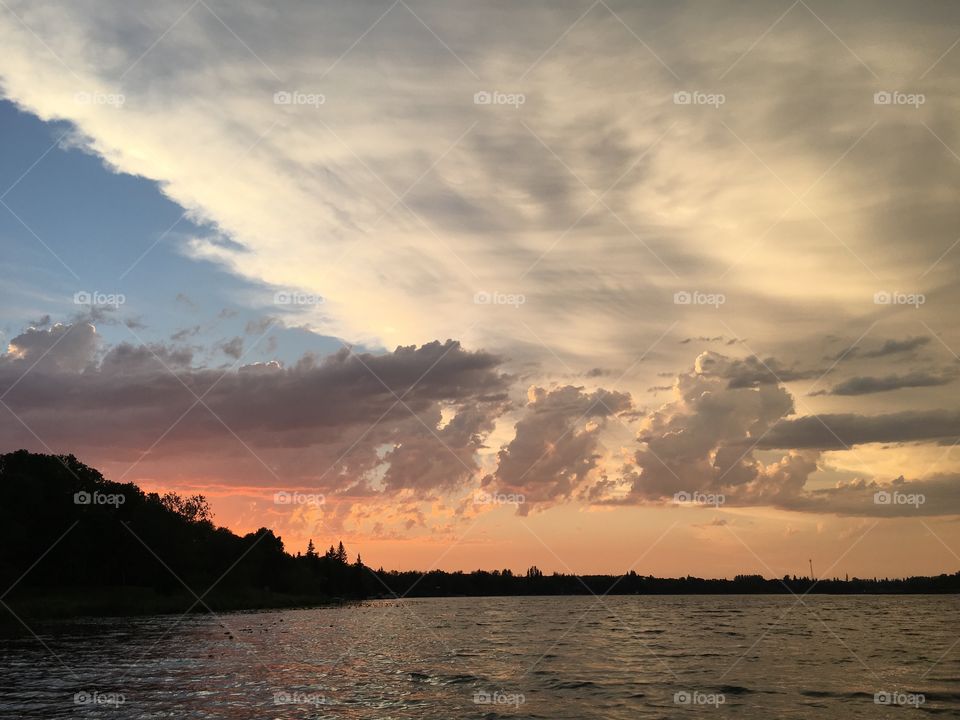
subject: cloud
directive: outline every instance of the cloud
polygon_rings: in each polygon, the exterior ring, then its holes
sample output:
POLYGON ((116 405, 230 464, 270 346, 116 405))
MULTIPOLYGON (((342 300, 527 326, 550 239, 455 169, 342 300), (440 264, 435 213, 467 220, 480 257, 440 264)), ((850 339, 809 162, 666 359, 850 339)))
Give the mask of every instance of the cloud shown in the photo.
POLYGON ((725 518, 715 518, 709 522, 705 523, 695 523, 691 525, 694 527, 700 528, 721 527, 727 526, 730 522, 725 518))
POLYGON ((2 359, 9 368, 26 372, 32 368, 38 372, 53 371, 76 373, 88 368, 93 362, 98 345, 98 338, 94 325, 85 322, 74 324, 63 324, 59 323, 43 328, 30 327, 26 331, 10 340, 6 354, 2 359))
POLYGON ((816 454, 791 453, 775 464, 765 465, 754 456, 752 445, 782 419, 794 412, 793 399, 784 387, 769 381, 769 374, 757 375, 754 359, 739 360, 708 351, 698 356, 692 371, 678 375, 674 388, 675 398, 644 418, 637 436, 642 446, 623 469, 627 495, 620 501, 637 502, 672 497, 675 493, 696 491, 724 493, 751 504, 762 504, 801 487, 816 468, 816 454))
POLYGON ((270 373, 282 371, 284 365, 280 362, 275 360, 274 361, 262 362, 258 362, 242 365, 238 368, 238 372, 243 373, 270 373))
POLYGON ((271 328, 277 324, 277 319, 269 316, 265 316, 250 320, 246 323, 244 332, 248 335, 261 336, 271 328))
POLYGON ((193 326, 182 328, 174 332, 169 338, 173 341, 178 342, 197 335, 201 332, 201 325, 193 325, 193 326))
POLYGON ((30 330, 11 341, 11 351, 0 358, 0 390, 16 418, 9 413, 0 421, 0 439, 5 447, 35 447, 39 436, 46 448, 79 454, 98 464, 124 469, 142 461, 137 472, 184 471, 238 485, 321 482, 333 491, 411 493, 421 497, 459 487, 480 470, 476 457, 496 420, 506 409, 511 378, 500 370, 501 359, 488 353, 465 351, 455 340, 402 347, 382 355, 360 354, 345 350, 323 358, 305 356, 289 369, 276 362, 246 365, 236 372, 191 367, 192 353, 187 349, 160 345, 138 346, 122 343, 107 349, 99 363, 94 361, 101 341, 91 325, 55 325, 49 330, 30 330))
POLYGON ((679 340, 680 344, 688 344, 692 342, 719 342, 724 341, 724 336, 715 336, 711 337, 705 336, 699 336, 694 338, 689 337, 684 339, 680 341, 679 340))
POLYGON ((895 340, 886 340, 881 347, 871 351, 863 352, 861 357, 872 358, 886 357, 890 355, 906 353, 927 345, 930 341, 929 337, 920 336, 905 339, 901 341, 895 340))
POLYGON ((192 349, 159 344, 149 345, 134 345, 125 342, 112 347, 104 356, 98 369, 101 374, 106 377, 151 373, 172 372, 189 368, 193 359, 192 349))
POLYGON ((939 474, 923 480, 907 480, 902 476, 885 483, 861 479, 838 483, 835 487, 814 489, 804 494, 790 498, 781 506, 786 509, 804 512, 827 512, 841 515, 873 517, 908 517, 954 515, 960 514, 960 474, 939 474))
POLYGON ((924 441, 948 441, 960 436, 960 412, 948 410, 917 410, 868 416, 854 413, 822 414, 782 420, 761 439, 758 446, 762 448, 814 448, 824 450, 836 450, 867 443, 902 443, 924 441))
POLYGON ((386 354, 355 353, 347 348, 323 358, 307 354, 289 368, 276 361, 246 364, 233 372, 194 366, 193 349, 162 344, 136 345, 124 342, 106 348, 91 324, 56 324, 44 329, 29 328, 11 341, 8 353, 0 357, 0 390, 13 413, 0 421, 0 439, 6 447, 35 447, 77 453, 121 476, 133 466, 140 473, 204 478, 226 486, 310 486, 350 503, 396 497, 404 502, 457 496, 474 488, 523 496, 520 514, 567 502, 618 505, 659 503, 682 491, 720 494, 729 506, 770 506, 803 512, 880 516, 908 515, 909 509, 873 503, 873 493, 887 490, 929 497, 920 514, 960 512, 953 476, 883 482, 876 480, 841 483, 831 490, 809 484, 824 452, 867 442, 951 441, 960 436, 960 413, 945 410, 904 412, 875 416, 849 414, 794 417, 794 400, 783 385, 765 381, 753 384, 730 383, 756 368, 754 362, 705 351, 672 385, 673 399, 651 412, 639 412, 626 392, 570 386, 529 387, 526 406, 516 409, 510 398, 518 378, 503 372, 504 359, 491 353, 466 350, 455 340, 400 347, 386 354), (608 447, 614 416, 624 423, 639 421, 638 448, 617 454, 608 447), (499 420, 515 419, 489 473, 482 473, 499 420), (778 449, 786 451, 773 459, 757 454, 778 449))
POLYGON ((698 359, 704 372, 717 372, 729 381, 729 388, 748 388, 766 384, 775 384, 819 377, 823 371, 819 369, 800 369, 784 366, 775 358, 769 357, 763 360, 754 355, 741 359, 730 359, 715 353, 704 353, 698 359), (719 363, 720 367, 715 369, 710 366, 714 363, 719 363))
POLYGON ((238 361, 243 355, 244 338, 238 336, 218 343, 217 348, 226 355, 238 361))
POLYGON ((711 352, 701 353, 691 371, 679 375, 673 387, 675 398, 646 416, 636 437, 642 446, 622 465, 618 478, 604 477, 593 484, 587 494, 594 503, 617 505, 670 501, 678 493, 711 495, 727 506, 768 506, 805 512, 885 517, 910 514, 918 509, 875 502, 874 493, 882 491, 926 495, 934 500, 918 512, 937 515, 960 513, 960 486, 952 485, 950 479, 936 477, 910 481, 900 478, 887 483, 876 480, 840 483, 832 490, 809 484, 818 467, 823 451, 843 448, 842 439, 849 443, 945 439, 960 431, 960 413, 949 411, 898 414, 871 418, 860 416, 809 416, 794 419, 794 400, 783 386, 766 382, 745 388, 728 381, 753 365, 711 352), (762 460, 759 453, 785 448, 786 453, 774 461, 762 460))
POLYGON ((829 390, 817 391, 811 395, 826 395, 853 396, 887 392, 903 388, 932 387, 947 385, 955 380, 958 374, 954 371, 936 373, 925 371, 918 371, 900 375, 894 374, 880 377, 862 376, 853 377, 836 385, 829 390))
POLYGON ((930 342, 930 336, 919 336, 903 339, 905 340, 888 339, 882 345, 871 350, 862 350, 858 345, 847 349, 828 359, 839 360, 851 360, 857 357, 872 359, 910 353, 915 350, 925 346, 930 342))
POLYGON ((499 451, 496 471, 485 477, 482 484, 487 489, 506 494, 522 495, 526 501, 518 507, 519 514, 526 514, 532 509, 571 499, 597 467, 601 432, 609 418, 630 410, 632 406, 629 394, 601 389, 587 393, 584 388, 567 385, 550 390, 532 386, 528 392, 528 403, 522 416, 515 426, 513 439, 499 451))
MULTIPOLYGON (((244 0, 217 8, 218 21, 201 3, 183 14, 166 9, 134 17, 119 0, 58 0, 41 6, 18 1, 0 19, 4 93, 20 106, 42 118, 74 122, 78 143, 117 170, 152 179, 195 220, 217 226, 220 237, 185 239, 181 251, 264 285, 321 294, 324 306, 296 308, 304 324, 324 333, 379 348, 449 336, 520 359, 525 352, 550 359, 539 343, 530 348, 529 327, 576 373, 595 367, 626 367, 676 320, 678 338, 718 337, 717 314, 672 302, 675 291, 721 284, 738 335, 762 339, 779 358, 782 343, 841 331, 847 321, 882 311, 870 301, 879 277, 918 277, 945 255, 917 284, 944 313, 958 293, 951 283, 960 254, 943 252, 942 241, 956 225, 954 158, 918 122, 955 147, 956 82, 949 55, 930 76, 938 99, 907 115, 872 103, 875 82, 857 59, 798 4, 763 42, 752 45, 772 19, 761 2, 717 3, 694 14, 681 5, 597 5, 582 17, 570 7, 538 2, 496 7, 459 1, 423 8, 418 21, 404 5, 308 3, 293 13, 266 13, 244 0), (719 109, 676 103, 673 94, 698 88, 725 92, 719 109), (474 104, 474 93, 498 89, 525 94, 522 107, 474 104), (482 290, 524 295, 521 308, 473 303, 474 294, 482 290), (273 102, 276 92, 323 93, 323 105, 273 102), (77 102, 77 93, 124 93, 123 106, 77 102), (783 246, 806 258, 783 275, 783 246), (911 122, 925 140, 904 144, 903 124, 911 122), (38 38, 56 38, 57 56, 37 51, 38 38), (643 79, 642 93, 620 71, 626 66, 643 79), (803 212, 783 215, 805 189, 803 212), (904 248, 905 223, 917 241, 904 248)), ((926 47, 955 38, 956 13, 945 7, 923 15, 856 2, 824 19, 869 65, 915 77, 931 64, 926 47)), ((657 348, 664 364, 686 362, 679 341, 657 348)), ((742 382, 769 382, 761 366, 742 382)), ((192 311, 189 298, 179 295, 179 308, 192 311)))

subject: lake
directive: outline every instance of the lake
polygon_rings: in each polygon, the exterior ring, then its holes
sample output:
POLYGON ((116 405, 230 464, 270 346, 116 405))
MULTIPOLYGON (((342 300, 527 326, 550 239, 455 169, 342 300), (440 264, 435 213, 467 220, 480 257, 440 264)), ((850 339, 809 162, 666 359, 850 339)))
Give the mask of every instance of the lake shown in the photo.
POLYGON ((37 634, 1 639, 0 716, 48 718, 338 718, 382 720, 393 718, 600 718, 605 719, 693 717, 790 718, 893 718, 921 709, 960 716, 960 653, 956 596, 805 596, 770 596, 644 596, 415 599, 327 608, 184 617, 169 616, 28 623, 37 634))

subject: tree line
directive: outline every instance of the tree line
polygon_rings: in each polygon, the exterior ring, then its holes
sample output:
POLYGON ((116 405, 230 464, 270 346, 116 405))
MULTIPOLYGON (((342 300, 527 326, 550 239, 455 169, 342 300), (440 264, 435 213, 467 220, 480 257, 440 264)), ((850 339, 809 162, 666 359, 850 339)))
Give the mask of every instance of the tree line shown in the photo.
POLYGON ((349 563, 342 543, 320 556, 311 545, 303 555, 286 553, 282 539, 266 526, 242 536, 214 524, 209 504, 202 495, 185 497, 175 494, 144 493, 136 484, 111 482, 72 455, 33 454, 23 450, 0 455, 0 588, 13 587, 12 599, 22 596, 25 607, 42 597, 54 600, 60 595, 85 608, 84 596, 98 598, 108 607, 124 610, 123 604, 112 601, 125 593, 144 602, 148 608, 196 610, 313 602, 333 598, 357 598, 373 594, 375 579, 360 562, 349 563))
POLYGON ((214 524, 208 501, 202 496, 146 493, 134 484, 113 482, 72 455, 43 455, 20 450, 0 456, 0 588, 13 588, 5 602, 28 611, 68 614, 111 612, 179 612, 313 604, 334 599, 350 600, 377 597, 413 597, 501 595, 806 593, 960 593, 960 574, 894 579, 827 579, 817 582, 801 577, 768 578, 746 574, 733 579, 659 578, 630 571, 623 575, 545 574, 535 566, 515 575, 510 569, 448 572, 389 571, 367 567, 359 555, 351 562, 342 541, 320 553, 311 539, 304 552, 288 553, 281 538, 266 526, 242 536, 214 524))

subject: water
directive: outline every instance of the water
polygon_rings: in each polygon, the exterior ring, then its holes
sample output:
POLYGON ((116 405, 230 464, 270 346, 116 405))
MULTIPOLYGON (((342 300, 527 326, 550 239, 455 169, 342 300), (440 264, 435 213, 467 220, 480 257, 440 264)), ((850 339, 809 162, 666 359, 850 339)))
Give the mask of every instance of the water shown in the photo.
POLYGON ((350 719, 571 718, 679 718, 692 716, 758 718, 858 718, 899 717, 918 710, 960 717, 960 650, 955 596, 807 596, 801 605, 789 596, 747 596, 499 598, 416 599, 331 608, 176 618, 172 616, 30 624, 37 635, 0 640, 0 716, 48 718, 346 718, 350 719), (877 692, 891 692, 897 705, 876 705, 877 692))

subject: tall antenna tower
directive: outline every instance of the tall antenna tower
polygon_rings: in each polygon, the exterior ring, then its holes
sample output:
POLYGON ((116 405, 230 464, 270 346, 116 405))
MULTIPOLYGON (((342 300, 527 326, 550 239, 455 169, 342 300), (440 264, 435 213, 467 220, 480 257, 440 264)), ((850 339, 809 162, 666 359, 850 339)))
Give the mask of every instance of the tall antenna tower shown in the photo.
POLYGON ((812 581, 815 577, 813 571, 812 559, 807 560, 809 561, 810 571, 810 577, 812 581))

